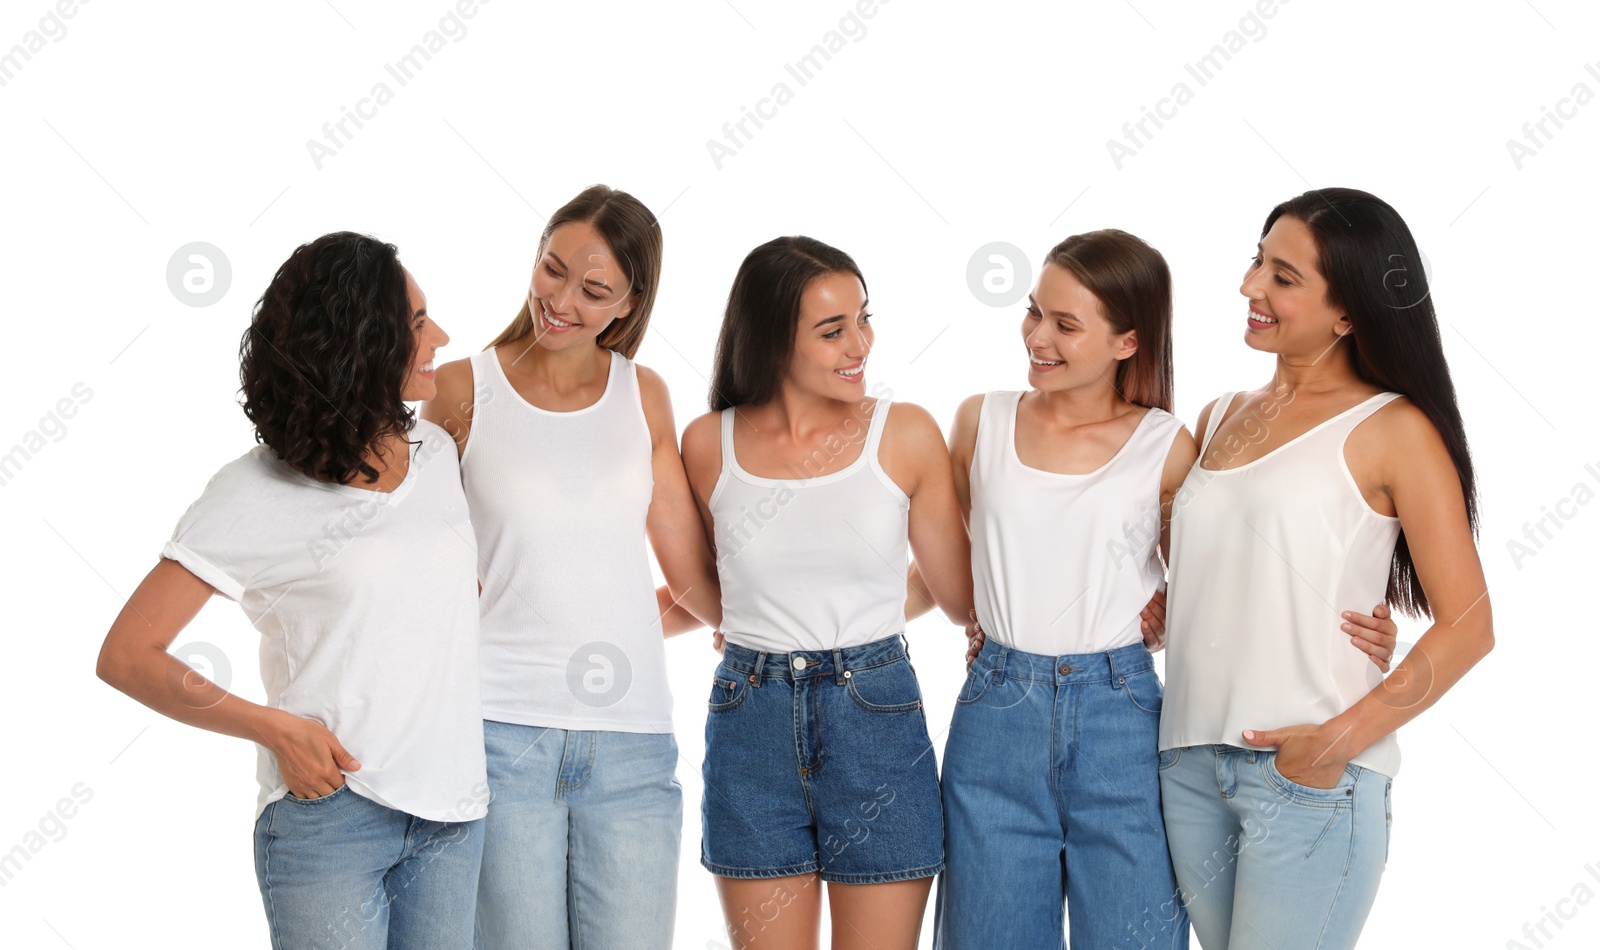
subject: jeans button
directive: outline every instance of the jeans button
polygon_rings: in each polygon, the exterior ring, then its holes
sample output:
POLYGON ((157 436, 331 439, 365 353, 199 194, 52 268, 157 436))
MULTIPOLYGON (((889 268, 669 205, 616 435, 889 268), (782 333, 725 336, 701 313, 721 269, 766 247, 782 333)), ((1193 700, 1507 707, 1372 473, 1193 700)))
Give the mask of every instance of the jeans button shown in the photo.
POLYGON ((792 662, 793 667, 797 670, 802 670, 806 668, 807 662, 805 658, 800 656, 795 656, 792 662))
POLYGON ((1067 664, 1062 664, 1059 668, 1059 674, 1066 675, 1074 671, 1074 668, 1067 664))

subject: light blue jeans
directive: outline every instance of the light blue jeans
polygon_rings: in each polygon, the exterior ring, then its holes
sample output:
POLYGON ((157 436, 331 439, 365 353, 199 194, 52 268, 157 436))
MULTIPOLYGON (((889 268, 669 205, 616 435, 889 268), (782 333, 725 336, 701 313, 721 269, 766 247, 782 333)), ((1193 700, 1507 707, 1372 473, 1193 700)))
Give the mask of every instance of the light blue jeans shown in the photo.
POLYGON ((1285 779, 1275 766, 1276 752, 1221 745, 1201 745, 1168 750, 1160 756, 1162 801, 1174 869, 1203 950, 1347 950, 1354 947, 1375 899, 1389 844, 1391 780, 1387 776, 1352 764, 1334 789, 1317 789, 1285 779))
POLYGON ((442 822, 422 819, 368 800, 346 786, 314 800, 287 797, 269 804, 256 821, 254 838, 256 869, 274 950, 464 950, 472 944, 473 912, 483 839, 484 821, 442 822))
POLYGON ((565 730, 486 721, 484 725, 491 799, 488 812, 477 911, 478 950, 594 950, 661 950, 672 945, 682 817, 682 791, 676 777, 678 750, 673 734, 565 730))
POLYGON ((1164 691, 1142 642, 1099 654, 1049 656, 1010 650, 990 638, 972 664, 954 712, 943 763, 946 869, 939 886, 934 946, 940 950, 1062 950, 1068 923, 1073 950, 1187 950, 1190 926, 1176 886, 1162 822, 1157 764, 1157 729, 1164 691))

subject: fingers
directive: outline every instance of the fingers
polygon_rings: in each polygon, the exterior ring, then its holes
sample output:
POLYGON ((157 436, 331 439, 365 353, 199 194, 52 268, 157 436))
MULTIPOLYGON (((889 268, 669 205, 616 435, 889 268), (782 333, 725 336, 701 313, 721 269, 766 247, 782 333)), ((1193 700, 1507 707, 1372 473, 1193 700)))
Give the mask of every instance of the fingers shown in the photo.
POLYGON ((1266 746, 1279 744, 1277 730, 1244 730, 1242 734, 1246 742, 1253 746, 1266 746))
MULTIPOLYGON (((355 771, 360 769, 361 765, 355 757, 342 747, 336 738, 332 738, 330 744, 330 750, 333 755, 333 759, 337 767, 343 771, 355 771)), ((340 781, 342 782, 342 775, 340 781)))

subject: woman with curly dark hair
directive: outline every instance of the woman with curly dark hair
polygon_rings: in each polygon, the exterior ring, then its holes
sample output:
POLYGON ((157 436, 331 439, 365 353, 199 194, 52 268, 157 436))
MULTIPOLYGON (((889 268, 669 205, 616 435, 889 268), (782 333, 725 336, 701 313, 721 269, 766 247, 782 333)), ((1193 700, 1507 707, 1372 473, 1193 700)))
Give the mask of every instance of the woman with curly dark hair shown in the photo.
POLYGON ((479 697, 474 541, 450 436, 405 405, 434 396, 433 355, 449 338, 428 316, 425 299, 391 244, 341 231, 295 249, 259 301, 240 347, 243 406, 262 444, 221 468, 180 520, 157 565, 133 593, 107 634, 96 671, 106 682, 172 719, 258 743, 255 864, 274 948, 468 948, 487 794, 479 697), (262 706, 231 694, 166 651, 214 592, 238 602, 262 636, 260 655, 267 702, 262 706))

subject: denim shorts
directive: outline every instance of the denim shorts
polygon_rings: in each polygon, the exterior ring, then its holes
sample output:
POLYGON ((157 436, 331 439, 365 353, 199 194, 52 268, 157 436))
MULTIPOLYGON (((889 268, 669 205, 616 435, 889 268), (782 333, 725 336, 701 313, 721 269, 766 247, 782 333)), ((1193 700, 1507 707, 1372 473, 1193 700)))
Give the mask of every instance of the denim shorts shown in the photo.
POLYGON ((839 650, 765 653, 727 642, 723 661, 714 672, 706 728, 704 775, 702 864, 716 876, 755 879, 818 873, 823 881, 857 885, 934 877, 943 867, 943 822, 935 756, 929 738, 920 690, 901 635, 839 650))

